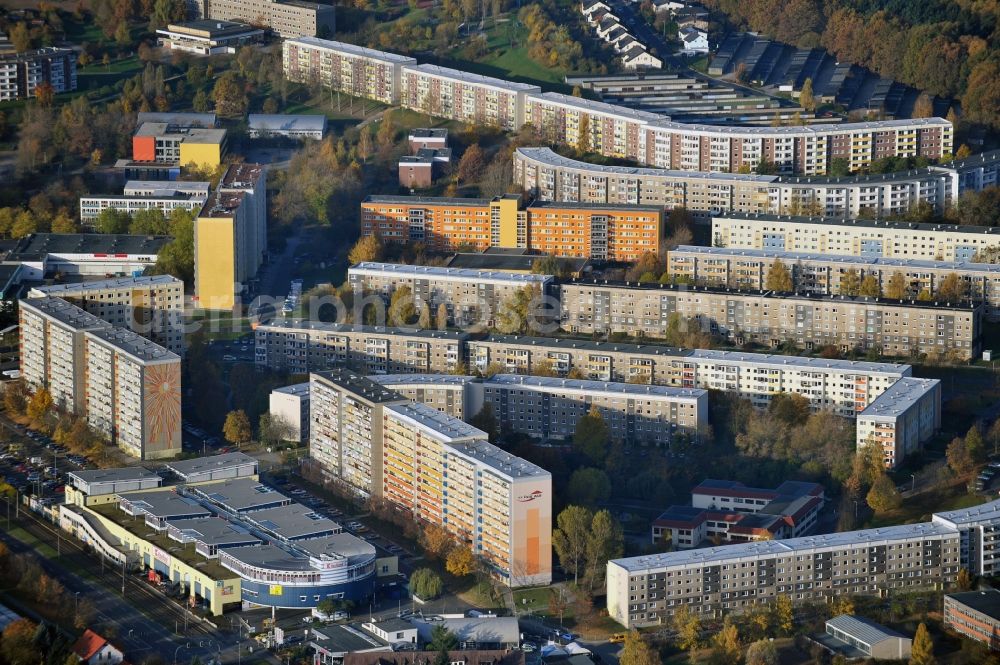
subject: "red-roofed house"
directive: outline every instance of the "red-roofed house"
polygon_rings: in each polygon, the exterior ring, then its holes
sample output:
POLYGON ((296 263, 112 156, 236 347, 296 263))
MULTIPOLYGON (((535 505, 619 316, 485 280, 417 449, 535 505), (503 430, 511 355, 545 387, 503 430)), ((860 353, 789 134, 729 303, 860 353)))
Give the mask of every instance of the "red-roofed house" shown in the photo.
POLYGON ((78 657, 80 661, 89 665, 117 665, 123 661, 124 657, 123 652, 97 633, 88 628, 72 647, 73 653, 78 657))

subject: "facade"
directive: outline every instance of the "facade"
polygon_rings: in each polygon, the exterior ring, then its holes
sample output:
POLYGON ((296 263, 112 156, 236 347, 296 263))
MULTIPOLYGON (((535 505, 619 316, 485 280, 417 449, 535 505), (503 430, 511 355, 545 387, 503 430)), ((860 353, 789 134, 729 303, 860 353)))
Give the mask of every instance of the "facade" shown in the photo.
POLYGON ((20 301, 22 374, 31 386, 48 388, 56 406, 86 418, 88 424, 128 454, 141 459, 154 459, 176 455, 181 450, 181 395, 180 356, 128 330, 114 327, 109 323, 60 298, 45 296, 20 301))
POLYGON ((223 176, 217 189, 209 198, 195 222, 195 298, 197 307, 208 310, 231 310, 238 305, 265 258, 267 250, 267 234, 266 167, 259 164, 232 164, 223 176))
POLYGON ((263 41, 265 34, 263 29, 246 24, 227 21, 209 20, 198 20, 185 23, 171 24, 156 30, 159 44, 169 49, 204 56, 235 53, 236 49, 244 45, 263 41))
POLYGON ((483 393, 481 381, 473 377, 450 374, 391 374, 387 375, 374 375, 369 378, 377 383, 400 394, 408 400, 428 406, 449 416, 462 420, 467 420, 478 414, 483 405, 483 393))
POLYGON ((184 342, 183 334, 184 286, 182 281, 169 275, 154 276, 67 283, 33 287, 28 293, 28 298, 55 297, 66 300, 116 327, 128 329, 141 334, 178 355, 183 354, 184 342))
POLYGON ((158 166, 173 165, 212 169, 220 165, 226 149, 226 130, 161 122, 147 121, 138 126, 133 136, 133 162, 148 162, 158 166))
POLYGON ((857 418, 857 444, 859 448, 873 442, 882 447, 886 468, 894 469, 910 454, 920 449, 923 443, 932 437, 940 428, 941 414, 941 386, 939 380, 906 377, 899 380, 875 399, 857 418))
POLYGON ((684 54, 704 54, 709 52, 709 44, 707 32, 691 26, 680 28, 677 35, 678 39, 681 43, 684 54))
POLYGON ((881 660, 905 660, 911 657, 912 640, 896 632, 862 617, 847 614, 837 616, 826 621, 824 634, 827 639, 819 642, 825 646, 832 646, 838 651, 845 651, 852 656, 856 655, 881 660))
POLYGON ((637 44, 622 53, 621 58, 623 66, 626 70, 653 69, 658 69, 662 68, 663 64, 662 60, 648 52, 640 45, 637 44))
POLYGON ((428 64, 418 65, 409 65, 402 70, 400 104, 406 108, 421 111, 431 115, 482 126, 492 126, 509 131, 514 131, 524 123, 526 98, 528 94, 540 92, 540 88, 534 85, 512 82, 428 64))
POLYGON ((62 234, 43 233, 30 235, 20 239, 3 260, 3 264, 21 266, 21 277, 25 280, 41 280, 49 275, 59 273, 65 276, 133 276, 141 273, 156 263, 158 252, 172 239, 167 236, 141 236, 126 234, 62 234))
POLYGON ((876 278, 883 293, 891 280, 898 274, 904 279, 907 297, 915 298, 923 291, 933 298, 946 278, 955 274, 965 283, 969 300, 983 303, 985 317, 989 320, 1000 319, 1000 265, 984 263, 934 261, 874 256, 852 256, 765 249, 734 249, 723 247, 679 246, 667 254, 667 271, 675 282, 704 286, 754 290, 764 290, 771 267, 780 262, 789 270, 795 292, 819 295, 834 295, 840 293, 846 279, 857 277, 859 281, 870 274, 876 278))
POLYGON ((327 128, 327 117, 323 115, 257 114, 248 114, 248 137, 253 138, 282 137, 296 139, 307 139, 322 140, 327 128))
POLYGON ((415 154, 422 149, 440 149, 447 148, 448 130, 445 128, 414 128, 408 134, 408 141, 411 153, 415 154))
POLYGON ((970 360, 979 353, 983 306, 842 296, 783 295, 769 290, 755 293, 681 285, 654 285, 590 281, 571 281, 560 285, 561 321, 564 329, 574 333, 599 334, 621 332, 640 337, 658 337, 670 326, 697 325, 703 331, 721 335, 737 344, 751 341, 776 347, 789 340, 806 349, 832 345, 844 351, 873 348, 888 356, 903 356, 920 353, 970 360))
POLYGON ((551 477, 549 473, 488 443, 486 433, 427 405, 408 402, 400 393, 345 370, 311 374, 311 399, 310 454, 327 476, 345 484, 361 496, 377 497, 425 522, 440 525, 489 563, 496 574, 509 586, 544 584, 551 582, 551 477))
POLYGON ((285 39, 304 37, 311 37, 321 34, 332 34, 335 29, 335 8, 331 5, 295 0, 204 0, 207 5, 206 18, 213 20, 236 21, 268 29, 276 35, 285 39))
POLYGON ((499 374, 483 381, 484 402, 491 405, 497 420, 515 431, 543 439, 572 439, 579 420, 593 409, 599 411, 608 428, 611 439, 630 445, 668 446, 677 434, 682 433, 696 439, 700 429, 708 424, 708 394, 706 390, 503 374, 499 374))
POLYGON ((568 158, 542 147, 520 147, 514 153, 514 182, 527 193, 545 200, 588 203, 661 205, 668 208, 683 207, 701 217, 727 212, 771 214, 795 214, 811 210, 828 217, 885 216, 903 214, 918 203, 929 203, 940 213, 966 191, 978 191, 997 182, 1000 169, 1000 151, 993 151, 925 168, 894 173, 844 177, 801 177, 781 175, 763 175, 598 165, 568 158))
POLYGON ((301 444, 309 442, 309 383, 305 382, 275 389, 271 391, 269 398, 269 413, 272 419, 277 419, 290 426, 291 439, 301 444))
POLYGON ((255 329, 255 361, 258 366, 298 373, 320 371, 346 366, 367 375, 407 373, 451 373, 462 361, 464 333, 455 332, 316 323, 311 321, 274 320, 255 329))
POLYGON ((339 42, 305 37, 297 39, 286 39, 283 44, 283 64, 285 76, 295 82, 308 82, 314 80, 326 87, 357 97, 372 99, 387 105, 398 104, 400 99, 402 71, 403 66, 416 64, 416 59, 339 42))
POLYGON ((362 235, 376 235, 388 242, 423 242, 436 251, 453 251, 464 246, 471 246, 480 251, 493 247, 527 249, 560 256, 592 258, 596 260, 635 261, 647 252, 659 253, 663 232, 663 209, 659 207, 535 202, 526 206, 521 196, 512 194, 490 200, 394 196, 368 196, 361 205, 362 235))
POLYGON ((787 481, 773 490, 747 487, 738 482, 708 479, 692 489, 692 506, 671 506, 652 523, 652 543, 668 539, 673 549, 678 550, 700 547, 709 540, 715 543, 731 543, 792 538, 809 534, 815 527, 824 504, 824 488, 814 483, 787 481))
POLYGON ((990 588, 978 590, 944 595, 944 611, 943 622, 945 627, 965 637, 981 643, 995 651, 1000 650, 1000 591, 990 588))
POLYGON ((197 214, 208 198, 209 182, 165 181, 157 183, 140 183, 131 180, 126 186, 124 195, 99 195, 80 198, 80 218, 83 223, 93 222, 108 207, 131 215, 138 211, 153 208, 162 210, 167 217, 174 208, 182 208, 197 214))
POLYGON ((348 281, 357 296, 374 293, 381 295, 388 303, 394 291, 402 287, 410 288, 416 312, 427 306, 433 321, 439 305, 444 304, 448 311, 448 322, 457 327, 488 324, 517 293, 525 288, 537 289, 540 294, 548 293, 553 281, 552 275, 523 274, 459 269, 454 268, 367 262, 351 266, 348 271, 348 281))
POLYGON ((0 54, 0 102, 35 97, 39 86, 49 84, 55 94, 77 90, 77 55, 72 49, 48 47, 40 49, 18 53, 0 54))
POLYGON ((762 249, 824 254, 951 262, 972 262, 979 251, 1000 245, 1000 228, 865 220, 765 215, 753 215, 730 213, 712 217, 712 245, 734 249, 762 249))

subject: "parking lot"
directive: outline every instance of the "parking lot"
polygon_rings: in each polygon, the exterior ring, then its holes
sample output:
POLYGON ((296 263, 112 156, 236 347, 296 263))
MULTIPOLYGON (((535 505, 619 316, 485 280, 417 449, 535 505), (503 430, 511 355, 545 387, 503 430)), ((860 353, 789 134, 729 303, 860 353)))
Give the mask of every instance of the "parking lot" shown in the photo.
POLYGON ((2 427, 0 437, 0 477, 22 494, 33 494, 42 497, 63 497, 67 471, 96 468, 82 456, 74 454, 48 437, 7 421, 0 421, 2 427))

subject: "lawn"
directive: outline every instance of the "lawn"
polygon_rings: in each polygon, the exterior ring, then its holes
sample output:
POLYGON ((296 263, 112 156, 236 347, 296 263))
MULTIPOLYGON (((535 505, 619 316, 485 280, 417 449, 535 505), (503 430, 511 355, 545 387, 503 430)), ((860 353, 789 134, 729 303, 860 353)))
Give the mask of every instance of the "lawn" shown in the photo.
POLYGON ((867 522, 864 526, 868 528, 929 521, 933 513, 964 508, 982 504, 988 500, 985 496, 968 494, 965 481, 957 480, 946 486, 929 490, 907 498, 899 508, 874 517, 867 522))
POLYGON ((481 61, 485 64, 504 70, 510 78, 556 84, 563 84, 565 74, 562 70, 546 68, 529 56, 527 47, 521 46, 500 51, 498 55, 492 54, 481 61))

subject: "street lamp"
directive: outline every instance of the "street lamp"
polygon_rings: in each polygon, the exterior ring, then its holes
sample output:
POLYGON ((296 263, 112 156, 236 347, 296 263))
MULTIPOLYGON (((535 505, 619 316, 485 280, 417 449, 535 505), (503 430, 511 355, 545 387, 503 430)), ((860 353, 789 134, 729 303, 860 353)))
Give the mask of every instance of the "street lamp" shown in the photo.
POLYGON ((911 474, 912 483, 911 484, 911 493, 915 491, 915 482, 916 478, 915 474, 911 474))
POLYGON ((185 645, 178 646, 175 650, 174 659, 173 661, 174 665, 177 665, 177 658, 179 650, 184 649, 188 649, 192 648, 190 642, 185 645))

